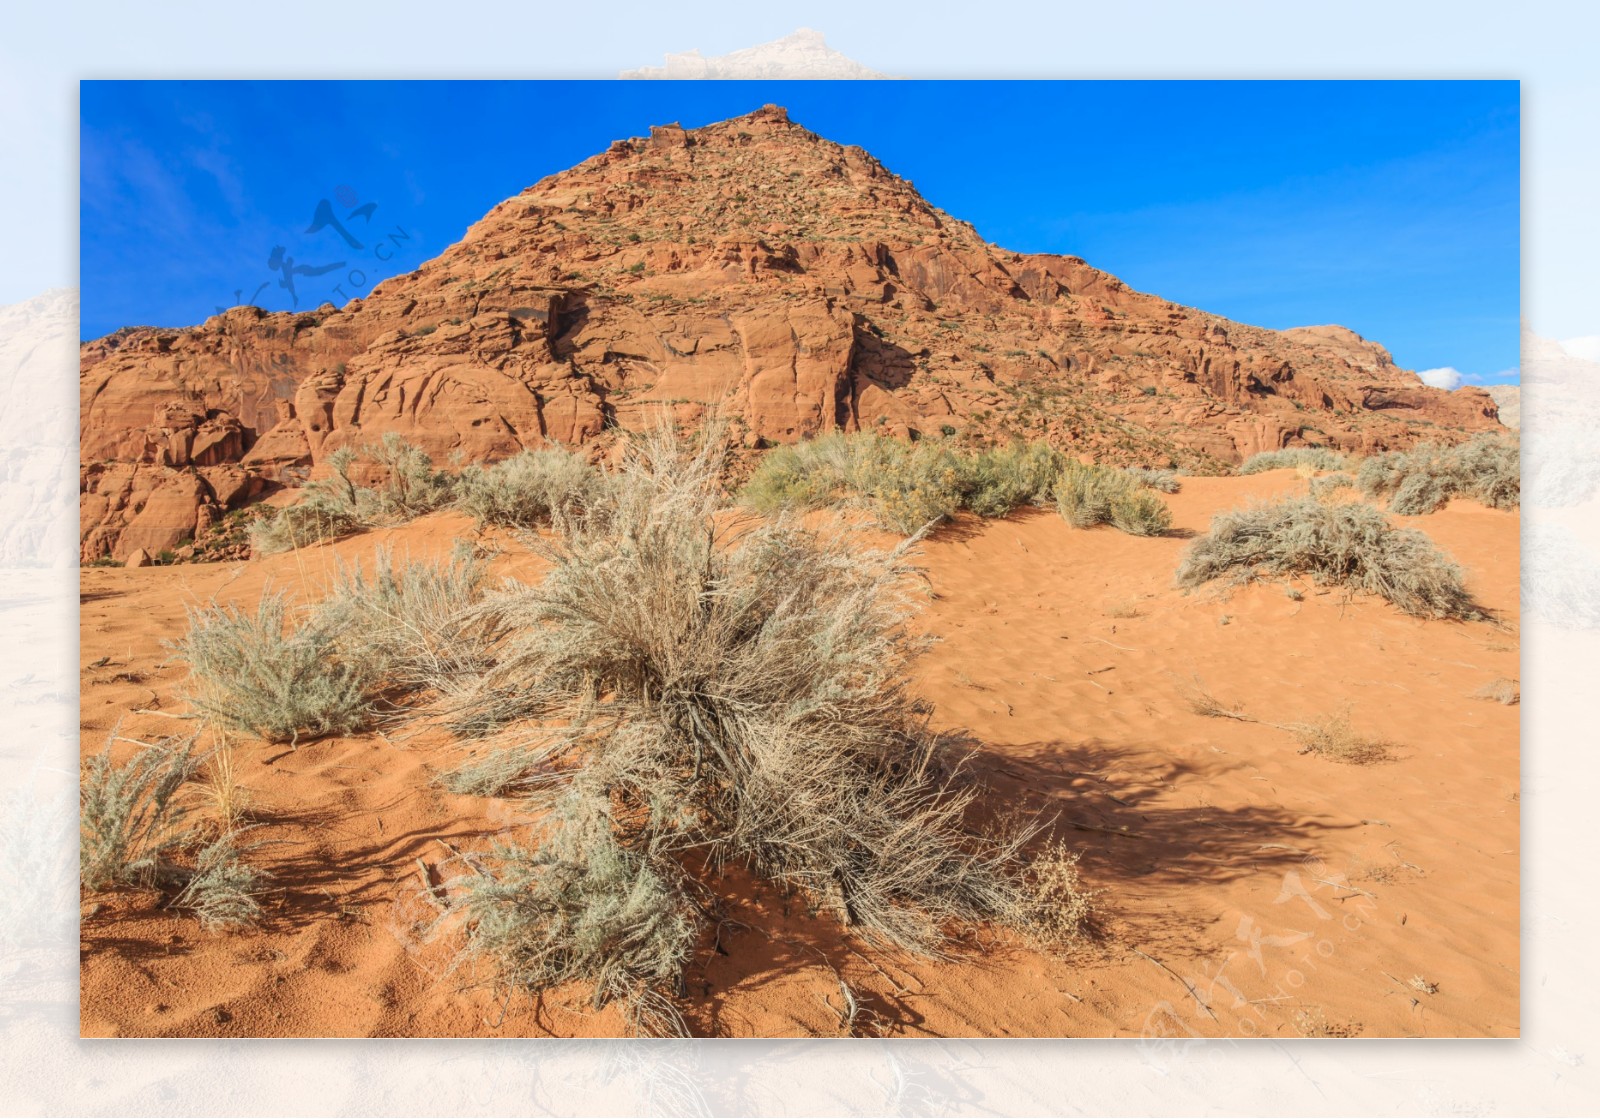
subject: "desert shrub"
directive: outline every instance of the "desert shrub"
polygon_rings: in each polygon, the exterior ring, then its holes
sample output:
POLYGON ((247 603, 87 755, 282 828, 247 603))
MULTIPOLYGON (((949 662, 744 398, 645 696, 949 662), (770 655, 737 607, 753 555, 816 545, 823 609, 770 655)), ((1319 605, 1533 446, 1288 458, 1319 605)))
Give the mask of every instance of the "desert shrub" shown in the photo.
POLYGON ((948 446, 925 443, 909 443, 873 433, 833 435, 772 450, 763 459, 741 492, 742 501, 763 512, 847 504, 867 509, 884 526, 908 535, 947 518, 963 507, 983 517, 1003 517, 1017 507, 1046 498, 1065 457, 1044 443, 1014 444, 966 455, 948 446))
POLYGON ((1171 526, 1170 511, 1160 497, 1146 488, 1127 472, 1112 467, 1066 462, 1054 486, 1053 495, 1061 515, 1074 527, 1085 528, 1106 523, 1132 535, 1146 536, 1161 535, 1171 526))
POLYGON ((872 433, 834 435, 774 449, 762 460, 741 493, 746 503, 763 512, 847 503, 868 510, 883 526, 909 535, 951 515, 962 506, 963 474, 961 459, 948 448, 928 443, 909 443, 872 433))
POLYGON ((461 509, 475 517, 480 526, 491 525, 528 529, 549 522, 556 511, 582 508, 591 502, 598 487, 604 484, 603 476, 578 455, 563 449, 526 451, 488 467, 470 467, 461 474, 458 500, 461 509))
POLYGON ((481 672, 489 664, 489 650, 498 634, 483 625, 484 616, 468 610, 483 595, 484 567, 460 542, 449 559, 441 563, 407 561, 397 564, 390 548, 376 548, 369 575, 359 566, 340 563, 327 597, 314 609, 308 631, 322 643, 328 657, 358 668, 358 676, 369 688, 380 682, 389 691, 414 692, 426 689, 447 690, 455 680, 481 672))
POLYGON ((172 739, 144 747, 121 766, 111 763, 110 744, 83 764, 80 782, 80 872, 82 884, 91 891, 115 885, 152 886, 169 871, 171 858, 191 839, 187 809, 177 797, 180 788, 193 774, 197 766, 192 738, 172 739))
POLYGON ((409 520, 447 505, 455 499, 456 477, 447 471, 435 469, 431 457, 396 433, 388 432, 375 444, 369 444, 363 453, 386 472, 383 486, 358 492, 358 501, 370 507, 363 509, 364 519, 370 523, 384 520, 401 521, 409 520))
POLYGON ((262 554, 274 554, 345 536, 360 529, 363 523, 353 508, 346 508, 323 493, 313 493, 293 505, 280 508, 251 522, 248 529, 249 540, 253 551, 262 554))
POLYGON ((1131 535, 1142 536, 1157 536, 1166 532, 1171 526, 1171 513, 1167 505, 1154 493, 1141 489, 1131 494, 1114 500, 1111 507, 1111 524, 1116 528, 1131 535))
POLYGON ((282 507, 256 520, 248 527, 252 550, 266 555, 306 546, 325 540, 335 539, 365 526, 373 501, 369 491, 364 491, 354 483, 349 472, 359 459, 355 451, 347 447, 336 449, 326 460, 331 472, 328 477, 309 482, 294 505, 282 507), (363 492, 368 492, 368 501, 362 501, 363 492))
POLYGON ((1486 433, 1455 447, 1452 461, 1464 482, 1464 493, 1491 508, 1510 509, 1519 507, 1521 494, 1520 435, 1498 436, 1486 433))
POLYGON ((1025 444, 1018 442, 1004 447, 983 450, 963 465, 961 484, 963 505, 977 515, 988 518, 1002 517, 1018 507, 1048 499, 1066 457, 1043 442, 1025 444))
POLYGON ((1180 484, 1176 470, 1138 467, 1126 469, 1126 473, 1141 485, 1161 493, 1172 494, 1179 492, 1180 484))
POLYGON ((927 727, 925 712, 908 691, 909 665, 922 646, 909 629, 918 586, 904 546, 886 551, 862 547, 845 533, 808 532, 789 518, 732 526, 718 516, 721 458, 714 435, 695 453, 660 435, 638 444, 595 508, 556 516, 559 531, 532 544, 551 564, 542 584, 504 592, 479 606, 505 628, 494 666, 449 706, 448 718, 464 736, 524 727, 540 752, 546 820, 524 849, 508 849, 470 885, 468 952, 494 960, 504 981, 540 989, 576 977, 595 983, 597 1000, 623 999, 635 1027, 645 1032, 681 1029, 668 999, 677 990, 700 923, 689 870, 735 863, 836 915, 867 940, 938 954, 960 930, 985 920, 1044 936, 1071 893, 1059 865, 1032 865, 1024 853, 1038 826, 1013 823, 982 832, 970 824, 980 790, 927 727))
POLYGON ((444 506, 455 499, 457 483, 454 475, 434 468, 430 457, 392 431, 360 451, 344 446, 328 455, 329 475, 303 486, 300 500, 252 523, 249 530, 252 549, 268 555, 336 538, 373 525, 402 522, 444 506), (351 477, 351 469, 364 458, 385 469, 386 479, 381 487, 359 487, 351 477))
POLYGON ((1306 574, 1322 585, 1335 585, 1379 595, 1407 613, 1425 617, 1481 618, 1461 581, 1461 570, 1420 531, 1392 527, 1381 511, 1364 503, 1325 504, 1308 496, 1252 505, 1215 516, 1208 532, 1190 545, 1177 571, 1177 585, 1190 588, 1225 576, 1244 581, 1262 573, 1275 575, 1306 574))
POLYGON ((1293 448, 1256 453, 1245 460, 1238 468, 1238 474, 1245 475, 1280 469, 1306 467, 1316 470, 1340 470, 1345 468, 1346 460, 1344 456, 1327 448, 1314 447, 1310 448, 1293 448))
POLYGON ((375 712, 375 702, 368 691, 375 686, 378 665, 358 649, 341 651, 339 626, 313 614, 302 626, 290 627, 287 597, 283 593, 265 590, 254 613, 246 613, 231 605, 189 609, 189 632, 171 648, 188 665, 196 688, 190 702, 220 724, 252 733, 273 742, 297 742, 299 738, 351 732, 366 724, 375 712))
POLYGON ((1314 477, 1308 480, 1308 491, 1312 497, 1321 500, 1329 500, 1343 491, 1354 488, 1355 480, 1350 474, 1343 472, 1336 472, 1319 477, 1314 477))
POLYGON ((821 451, 829 443, 842 443, 842 436, 826 436, 818 440, 777 447, 766 453, 740 492, 744 503, 763 513, 776 513, 786 510, 816 508, 847 497, 847 483, 840 463, 821 451))
POLYGON ((469 926, 466 954, 492 962, 502 984, 541 991, 573 980, 592 984, 594 1008, 620 1001, 635 1033, 670 1036, 687 1032, 673 999, 699 933, 694 909, 681 884, 660 871, 672 861, 619 843, 607 804, 571 795, 563 797, 542 827, 534 850, 504 844, 495 850, 491 866, 464 881, 464 906, 469 926))
POLYGON ((183 887, 171 901, 171 907, 191 910, 207 930, 253 924, 260 918, 261 910, 258 898, 264 887, 266 874, 242 860, 233 835, 224 835, 213 840, 198 851, 183 887))
POLYGON ((1031 861, 1028 893, 1016 920, 1024 934, 1035 946, 1048 951, 1067 949, 1081 942, 1095 930, 1094 894, 1083 886, 1078 868, 1081 853, 1069 851, 1064 843, 1055 840, 1031 861))
POLYGON ((948 449, 929 443, 903 444, 896 440, 886 440, 882 456, 864 456, 852 481, 876 519, 887 528, 908 535, 945 520, 963 506, 963 474, 961 460, 948 449))
POLYGON ((1461 444, 1449 447, 1426 443, 1407 451, 1388 452, 1368 458, 1360 467, 1357 482, 1366 497, 1387 499, 1390 511, 1404 515, 1428 514, 1441 508, 1454 496, 1467 496, 1495 508, 1517 508, 1520 503, 1520 440, 1514 436, 1481 435, 1461 444))
POLYGON ((83 888, 93 891, 119 886, 178 888, 167 904, 194 912, 206 929, 252 923, 261 915, 258 899, 265 874, 242 861, 231 833, 200 843, 201 830, 188 826, 190 813, 180 794, 201 763, 193 754, 194 736, 148 744, 121 766, 111 763, 110 746, 83 764, 80 783, 80 875, 83 888))

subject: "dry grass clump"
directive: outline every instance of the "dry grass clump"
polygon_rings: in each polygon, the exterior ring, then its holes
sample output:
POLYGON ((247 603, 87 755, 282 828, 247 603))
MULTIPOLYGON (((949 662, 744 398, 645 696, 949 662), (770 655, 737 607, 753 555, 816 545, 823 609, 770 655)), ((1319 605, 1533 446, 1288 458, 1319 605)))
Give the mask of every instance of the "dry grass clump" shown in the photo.
POLYGON ((210 808, 216 830, 220 834, 231 834, 241 829, 247 816, 250 796, 239 780, 234 751, 221 728, 217 728, 221 740, 204 759, 202 781, 199 786, 201 795, 210 808))
POLYGON ((1097 923, 1094 898, 1098 893, 1084 888, 1078 869, 1081 852, 1072 852, 1058 839, 1049 844, 1032 860, 1030 870, 1031 891, 1022 930, 1027 940, 1035 946, 1047 951, 1063 951, 1079 944, 1094 933, 1097 923))
POLYGON ((1074 527, 1085 528, 1106 523, 1132 535, 1153 536, 1166 532, 1171 526, 1171 512, 1160 497, 1136 480, 1129 472, 1111 467, 1065 462, 1052 490, 1060 514, 1074 527))
POLYGON ((1357 481, 1363 493, 1370 498, 1386 498, 1391 511, 1405 516, 1435 512, 1455 496, 1470 497, 1494 508, 1511 509, 1520 506, 1520 437, 1485 434, 1454 446, 1424 444, 1407 451, 1390 452, 1369 458, 1361 465, 1357 481))
POLYGON ((1210 718, 1225 718, 1248 722, 1257 722, 1255 718, 1245 713, 1242 705, 1224 701, 1211 692, 1199 678, 1195 677, 1192 685, 1184 688, 1183 693, 1186 704, 1193 713, 1210 718))
POLYGON ((1463 586, 1460 569, 1421 532, 1393 527, 1378 509, 1363 503, 1324 504, 1306 496, 1248 506, 1215 516, 1209 531, 1189 545, 1176 574, 1177 586, 1191 588, 1222 577, 1244 582, 1263 573, 1278 576, 1301 573, 1311 576, 1316 582, 1379 595, 1409 614, 1424 617, 1474 619, 1483 617, 1463 586))
POLYGON ((1314 470, 1343 470, 1346 466, 1346 457, 1328 448, 1308 447, 1259 452, 1244 460, 1238 468, 1238 474, 1246 475, 1280 469, 1305 467, 1314 470))
POLYGON ((192 736, 149 744, 120 766, 111 761, 110 746, 84 763, 80 784, 80 881, 85 890, 97 891, 120 886, 177 889, 168 905, 193 911, 207 929, 252 923, 260 914, 258 898, 266 874, 242 861, 235 843, 236 831, 226 830, 203 843, 202 831, 190 825, 191 811, 179 794, 200 767, 192 736), (192 866, 179 861, 189 855, 192 866))
POLYGON ((1507 678, 1499 678, 1473 691, 1472 697, 1499 703, 1505 705, 1520 705, 1520 686, 1519 681, 1507 678))
POLYGON ((562 448, 523 452, 491 466, 470 466, 461 473, 458 484, 457 506, 476 518, 480 526, 492 525, 526 529, 549 523, 556 513, 579 510, 591 504, 606 478, 581 456, 562 448))
POLYGON ((1362 1024, 1354 1021, 1334 1022, 1328 1021, 1321 1007, 1298 1009, 1294 1016, 1294 1025, 1305 1038, 1358 1038, 1363 1032, 1362 1024))
POLYGON ((359 450, 345 447, 335 451, 326 459, 332 475, 305 485, 299 501, 251 523, 249 531, 252 548, 261 554, 272 554, 339 537, 373 525, 404 522, 449 504, 456 496, 456 478, 450 472, 435 469, 430 456, 393 432, 359 450), (385 471, 385 483, 376 487, 357 486, 351 477, 351 469, 364 459, 385 471))
POLYGON ((1365 738, 1354 731, 1347 714, 1341 713, 1314 722, 1291 724, 1288 728, 1300 744, 1300 753, 1310 753, 1338 763, 1357 765, 1369 765, 1391 760, 1394 755, 1389 744, 1379 740, 1365 738))
POLYGON ((276 742, 296 742, 302 737, 349 733, 367 724, 377 709, 373 695, 378 665, 359 648, 352 656, 341 655, 341 628, 314 613, 301 625, 291 628, 287 595, 266 589, 252 614, 231 605, 189 609, 189 633, 171 648, 187 664, 196 686, 189 700, 216 723, 276 742))
POLYGON ((469 957, 492 960, 504 981, 539 989, 580 977, 595 984, 597 1002, 622 999, 636 1028, 649 1033, 682 1029, 672 1005, 708 899, 698 875, 733 862, 831 912, 868 940, 934 954, 979 921, 1064 934, 1076 881, 1048 859, 1035 865, 1023 854, 1039 824, 976 830, 969 821, 981 790, 928 730, 923 711, 907 692, 908 665, 921 647, 908 630, 917 585, 905 551, 861 549, 843 534, 806 531, 788 519, 734 529, 718 516, 721 456, 714 434, 694 453, 664 435, 639 444, 596 508, 557 516, 559 532, 535 544, 552 564, 543 583, 486 599, 478 612, 494 614, 505 631, 492 668, 447 707, 457 730, 476 735, 514 724, 528 732, 549 812, 526 848, 508 848, 470 885, 469 957))

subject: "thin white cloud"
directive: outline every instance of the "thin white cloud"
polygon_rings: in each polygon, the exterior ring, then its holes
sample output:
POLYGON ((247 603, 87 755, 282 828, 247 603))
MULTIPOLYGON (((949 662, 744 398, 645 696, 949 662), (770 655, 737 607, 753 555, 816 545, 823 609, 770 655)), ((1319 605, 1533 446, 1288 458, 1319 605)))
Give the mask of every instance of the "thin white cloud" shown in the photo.
POLYGON ((1420 371, 1416 374, 1423 383, 1432 387, 1448 390, 1453 390, 1463 384, 1463 375, 1456 369, 1452 367, 1440 367, 1420 371))

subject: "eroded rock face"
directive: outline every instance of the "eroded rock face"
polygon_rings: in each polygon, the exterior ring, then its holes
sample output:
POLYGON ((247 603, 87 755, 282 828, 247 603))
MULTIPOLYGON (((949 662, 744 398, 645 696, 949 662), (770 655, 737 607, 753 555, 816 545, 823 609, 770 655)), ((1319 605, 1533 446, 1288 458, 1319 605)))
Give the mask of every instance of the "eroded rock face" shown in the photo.
POLYGON ((1137 292, 1078 258, 1005 252, 934 207, 864 151, 820 139, 774 106, 697 130, 662 124, 500 203, 440 257, 377 286, 366 299, 292 315, 238 307, 187 330, 128 329, 82 346, 83 557, 169 547, 172 532, 206 506, 221 509, 315 470, 332 451, 396 431, 441 461, 494 459, 552 442, 607 451, 619 431, 646 428, 663 410, 685 422, 719 410, 737 446, 755 448, 845 429, 917 435, 952 428, 963 441, 1045 438, 1073 453, 1113 462, 1218 467, 1258 451, 1305 444, 1371 451, 1496 427, 1495 402, 1482 390, 1435 391, 1395 365, 1387 350, 1339 326, 1269 332, 1137 292), (224 501, 202 472, 229 464, 254 481, 224 501))

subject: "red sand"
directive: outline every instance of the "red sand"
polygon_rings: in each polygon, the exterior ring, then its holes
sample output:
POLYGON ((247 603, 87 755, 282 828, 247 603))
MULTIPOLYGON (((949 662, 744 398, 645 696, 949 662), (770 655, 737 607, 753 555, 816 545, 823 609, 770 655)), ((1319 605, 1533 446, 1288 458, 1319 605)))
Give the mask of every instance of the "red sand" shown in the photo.
MULTIPOLYGON (((1516 1036, 1518 1032, 1518 708, 1470 697, 1481 685, 1518 675, 1518 516, 1459 501, 1437 515, 1410 519, 1467 568, 1469 588, 1501 624, 1418 621, 1381 602, 1303 587, 1297 602, 1278 584, 1183 594, 1170 585, 1184 540, 1069 528, 1051 511, 949 526, 923 548, 933 595, 921 624, 940 641, 919 666, 918 683, 943 729, 963 728, 983 744, 975 769, 1008 803, 1059 813, 1097 898, 1105 936, 1064 962, 1021 950, 994 934, 951 963, 882 955, 748 881, 724 883, 736 919, 690 968, 688 1019, 697 1034, 806 1037, 841 1033, 841 978, 863 1004, 857 1031, 892 1036, 1516 1036), (1392 744, 1394 761, 1357 767, 1302 753, 1285 725, 1347 711, 1356 730, 1392 744), (1187 702, 1196 680, 1261 723, 1202 717, 1187 702)), ((455 759, 448 742, 363 735, 286 748, 243 739, 235 752, 263 845, 254 860, 275 876, 259 930, 206 934, 191 917, 157 909, 154 893, 86 897, 82 927, 82 1030, 85 1036, 610 1035, 624 1026, 615 1008, 592 1012, 585 990, 498 1001, 486 977, 451 969, 455 934, 433 933, 417 860, 436 882, 460 872, 445 844, 470 853, 520 823, 514 808, 439 791, 430 777, 455 759)), ((335 555, 360 561, 382 541, 414 556, 442 555, 471 522, 446 515, 252 563, 82 573, 82 750, 98 752, 111 732, 146 741, 190 725, 149 711, 181 713, 184 673, 161 645, 183 632, 185 606, 213 599, 252 604, 267 581, 313 600, 326 588, 335 555)), ((1242 478, 1190 479, 1169 500, 1178 530, 1204 531, 1212 514, 1253 497, 1304 487, 1291 471, 1242 478)), ((527 557, 506 555, 495 570, 536 578, 527 557)))

